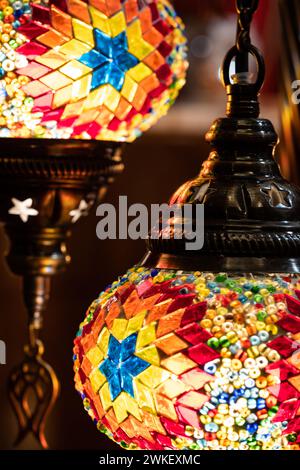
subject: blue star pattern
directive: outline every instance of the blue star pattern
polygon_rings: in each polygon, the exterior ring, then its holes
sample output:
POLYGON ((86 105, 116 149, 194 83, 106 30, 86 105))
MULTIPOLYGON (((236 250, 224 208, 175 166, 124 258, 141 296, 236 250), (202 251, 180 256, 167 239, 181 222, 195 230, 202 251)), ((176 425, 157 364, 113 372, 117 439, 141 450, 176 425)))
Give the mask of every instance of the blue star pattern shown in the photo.
POLYGON ((108 350, 108 356, 102 363, 99 368, 108 381, 111 398, 114 401, 123 390, 133 397, 134 397, 133 383, 133 378, 140 374, 143 371, 150 366, 150 364, 134 355, 136 347, 137 334, 135 333, 124 339, 121 343, 112 335, 110 336, 108 350))
POLYGON ((85 65, 93 69, 93 73, 91 89, 97 88, 103 85, 109 84, 113 86, 116 90, 121 91, 125 80, 125 76, 126 72, 136 66, 140 61, 128 51, 128 43, 126 33, 123 32, 117 36, 112 38, 103 32, 96 28, 94 31, 95 44, 95 48, 81 56, 78 60, 85 65))

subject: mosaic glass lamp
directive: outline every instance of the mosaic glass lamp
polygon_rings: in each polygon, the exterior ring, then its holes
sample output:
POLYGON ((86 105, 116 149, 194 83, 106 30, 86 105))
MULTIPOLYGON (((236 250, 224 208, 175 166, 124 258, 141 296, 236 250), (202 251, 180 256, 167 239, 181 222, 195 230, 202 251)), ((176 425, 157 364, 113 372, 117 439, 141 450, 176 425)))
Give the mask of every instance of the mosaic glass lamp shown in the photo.
POLYGON ((24 300, 29 316, 29 338, 23 362, 12 371, 9 380, 9 396, 18 420, 19 430, 16 444, 31 432, 45 448, 47 444, 44 433, 45 420, 58 395, 58 381, 53 370, 42 358, 44 349, 40 339, 43 317, 49 299, 51 277, 64 270, 70 259, 66 244, 72 226, 102 198, 108 185, 123 168, 121 157, 123 142, 131 142, 154 124, 166 113, 184 84, 186 68, 186 43, 181 22, 168 0, 14 0, 1 0, 0 8, 0 218, 11 241, 7 261, 12 272, 23 277, 24 300), (33 391, 37 400, 31 400, 33 391))
POLYGON ((157 450, 175 449, 216 450, 299 450, 300 442, 300 190, 283 179, 272 154, 278 138, 271 123, 259 117, 258 94, 264 79, 264 66, 262 57, 249 41, 249 21, 256 8, 247 9, 244 2, 237 2, 239 16, 238 43, 227 55, 223 67, 223 79, 228 95, 227 118, 216 120, 206 138, 213 149, 197 178, 184 184, 173 196, 171 202, 180 204, 205 205, 205 243, 201 251, 185 251, 187 238, 183 229, 182 239, 165 238, 162 231, 148 240, 148 252, 143 261, 107 288, 91 305, 75 339, 74 360, 76 388, 81 395, 85 409, 101 431, 125 448, 157 450), (249 83, 247 56, 250 52, 256 60, 258 69, 257 82, 249 83), (238 74, 232 80, 228 69, 235 56, 238 74))

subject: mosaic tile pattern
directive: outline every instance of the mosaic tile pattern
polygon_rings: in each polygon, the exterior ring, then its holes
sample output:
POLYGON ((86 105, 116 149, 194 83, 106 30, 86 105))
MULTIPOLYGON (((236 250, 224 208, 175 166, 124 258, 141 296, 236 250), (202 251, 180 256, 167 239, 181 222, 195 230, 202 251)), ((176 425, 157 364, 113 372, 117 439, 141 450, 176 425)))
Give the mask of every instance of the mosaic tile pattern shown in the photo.
POLYGON ((83 400, 84 407, 101 432, 128 449, 261 450, 300 450, 300 279, 298 275, 242 276, 194 272, 188 273, 135 267, 105 290, 90 307, 75 339, 74 354, 75 385, 83 400))
POLYGON ((132 141, 154 124, 167 112, 184 84, 187 66, 186 57, 186 40, 183 33, 183 25, 168 0, 52 0, 48 1, 10 0, 0 0, 0 137, 76 138, 121 141, 132 141))

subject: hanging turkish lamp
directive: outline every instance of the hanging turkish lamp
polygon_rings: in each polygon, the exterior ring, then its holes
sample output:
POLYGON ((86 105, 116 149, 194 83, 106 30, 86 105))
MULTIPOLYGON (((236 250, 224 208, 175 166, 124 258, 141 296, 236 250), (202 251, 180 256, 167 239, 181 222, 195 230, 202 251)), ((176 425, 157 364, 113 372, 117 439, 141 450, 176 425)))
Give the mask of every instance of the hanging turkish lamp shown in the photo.
POLYGON ((151 127, 170 107, 184 83, 186 67, 185 40, 182 23, 168 0, 92 0, 87 2, 79 0, 51 0, 47 2, 20 0, 13 2, 2 0, 0 9, 2 23, 0 83, 1 103, 1 122, 0 137, 46 138, 65 139, 75 138, 114 141, 132 141, 143 132, 151 127))
POLYGON ((75 340, 74 357, 76 388, 82 396, 85 409, 97 424, 98 429, 126 448, 160 450, 168 449, 223 450, 300 450, 300 228, 300 190, 282 178, 273 156, 277 136, 271 123, 259 117, 258 94, 264 81, 264 61, 258 50, 250 43, 250 22, 259 2, 236 1, 239 18, 237 44, 228 52, 223 65, 222 74, 228 97, 227 118, 216 120, 206 137, 212 148, 211 153, 197 178, 184 184, 171 199, 172 204, 190 204, 194 210, 200 203, 205 205, 205 240, 202 250, 186 251, 187 234, 182 228, 182 239, 171 230, 169 240, 162 231, 148 239, 148 252, 143 261, 106 289, 90 307, 75 340), (249 54, 255 58, 258 70, 256 82, 250 82, 248 67, 249 54), (229 71, 232 61, 236 58, 236 73, 232 79, 229 71))

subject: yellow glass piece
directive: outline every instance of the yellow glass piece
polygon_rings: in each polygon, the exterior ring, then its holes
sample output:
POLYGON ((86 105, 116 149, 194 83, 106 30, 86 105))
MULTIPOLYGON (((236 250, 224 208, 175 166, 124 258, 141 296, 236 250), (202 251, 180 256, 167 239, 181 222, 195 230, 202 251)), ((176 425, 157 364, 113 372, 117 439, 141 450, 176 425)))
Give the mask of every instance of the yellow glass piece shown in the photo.
POLYGON ((94 42, 93 27, 77 19, 73 18, 72 21, 73 29, 75 38, 94 47, 94 42))
POLYGON ((138 350, 151 343, 155 341, 156 337, 156 332, 155 323, 152 323, 147 326, 141 329, 139 332, 137 337, 136 348, 138 350))
POLYGON ((160 415, 164 416, 174 421, 177 421, 177 414, 174 406, 172 402, 172 401, 165 397, 155 393, 154 395, 155 405, 157 410, 159 414, 160 415))
POLYGON ((105 106, 111 111, 113 112, 117 109, 120 99, 120 94, 115 88, 110 85, 107 85, 108 89, 107 95, 104 102, 105 106))
POLYGON ((67 59, 63 53, 57 52, 53 50, 49 50, 44 54, 40 56, 35 58, 36 62, 38 62, 52 69, 56 69, 60 67, 66 63, 67 59))
POLYGON ((109 86, 105 85, 103 86, 98 88, 91 91, 85 102, 84 107, 84 109, 90 109, 95 108, 101 106, 104 102, 106 98, 109 91, 108 87, 109 86))
POLYGON ((117 36, 126 29, 126 22, 124 14, 121 10, 120 12, 110 18, 109 23, 110 25, 110 29, 113 37, 117 36))
POLYGON ((86 356, 94 367, 98 365, 103 359, 103 354, 100 348, 96 345, 94 348, 90 349, 86 355, 86 356))
POLYGON ((129 52, 136 56, 138 59, 142 60, 154 50, 154 47, 145 41, 142 37, 142 32, 140 22, 139 20, 134 20, 132 24, 127 27, 127 31, 128 45, 129 52))
POLYGON ((169 373, 163 369, 154 365, 151 365, 137 376, 137 379, 143 383, 145 385, 151 388, 155 388, 170 377, 169 373))
POLYGON ((147 387, 141 383, 137 380, 134 379, 133 383, 134 387, 134 394, 136 398, 140 408, 151 413, 156 413, 152 391, 147 387))
POLYGON ((121 95, 125 98, 127 99, 127 101, 131 102, 133 101, 136 94, 138 88, 138 84, 129 76, 128 71, 125 76, 125 78, 123 86, 121 91, 121 95))
POLYGON ((197 364, 182 353, 179 353, 171 357, 164 359, 161 363, 164 367, 173 373, 177 375, 179 375, 197 366, 197 364))
POLYGON ((94 28, 96 28, 108 35, 111 36, 110 24, 109 21, 108 17, 97 9, 90 5, 89 9, 92 20, 92 25, 93 23, 94 28))
POLYGON ((69 103, 72 97, 72 92, 73 86, 71 85, 67 85, 69 86, 60 89, 55 92, 52 105, 53 109, 55 109, 69 103))
POLYGON ((89 74, 83 77, 79 80, 75 81, 73 84, 72 97, 72 101, 77 101, 88 96, 91 85, 92 80, 92 76, 93 75, 89 74))
POLYGON ((154 365, 159 366, 160 364, 160 357, 158 352, 155 346, 151 345, 135 353, 136 356, 154 365))
POLYGON ((109 388, 109 385, 106 381, 103 386, 101 388, 99 393, 102 404, 104 410, 107 411, 112 405, 109 388))
POLYGON ((120 423, 126 419, 129 413, 130 414, 140 421, 141 421, 141 415, 139 409, 138 404, 134 398, 133 398, 125 392, 121 392, 121 393, 114 401, 112 405, 117 419, 118 423, 120 423))
POLYGON ((70 117, 78 116, 82 113, 84 106, 84 100, 82 100, 75 103, 71 103, 66 106, 62 115, 61 120, 66 119, 70 117))
POLYGON ((106 378, 105 377, 100 371, 98 368, 95 368, 91 373, 89 377, 90 382, 94 392, 97 393, 105 382, 106 382, 106 378))
POLYGON ((153 73, 151 69, 144 64, 143 63, 139 63, 139 64, 132 68, 128 73, 129 76, 135 81, 139 83, 143 80, 149 76, 153 73))
POLYGON ((72 39, 60 47, 59 48, 59 52, 61 52, 66 55, 70 58, 76 59, 80 58, 83 54, 91 50, 93 48, 87 44, 85 44, 80 41, 76 39, 72 39))
POLYGON ((98 339, 97 343, 99 346, 104 355, 106 355, 107 354, 109 342, 110 334, 107 328, 105 326, 100 333, 98 339))
POLYGON ((99 114, 99 111, 95 109, 94 109, 82 113, 78 118, 75 123, 76 126, 78 126, 95 121, 99 114))
POLYGON ((76 80, 87 74, 92 71, 91 70, 91 69, 85 65, 75 60, 72 60, 66 64, 62 67, 61 66, 60 71, 66 75, 74 80, 76 80))
POLYGON ((146 311, 142 311, 142 312, 135 316, 131 318, 128 322, 127 328, 126 330, 125 337, 126 337, 140 330, 143 324, 145 316, 147 312, 146 311))
POLYGON ((55 71, 42 77, 39 80, 53 90, 57 90, 72 83, 72 80, 71 80, 63 74, 58 71, 55 71))
POLYGON ((159 393, 171 399, 173 399, 181 395, 185 392, 189 391, 192 388, 187 385, 181 381, 170 378, 170 379, 165 382, 158 387, 157 390, 159 393))
POLYGON ((112 327, 110 330, 112 334, 116 339, 121 340, 124 338, 125 333, 127 326, 128 320, 124 319, 115 319, 112 327))

